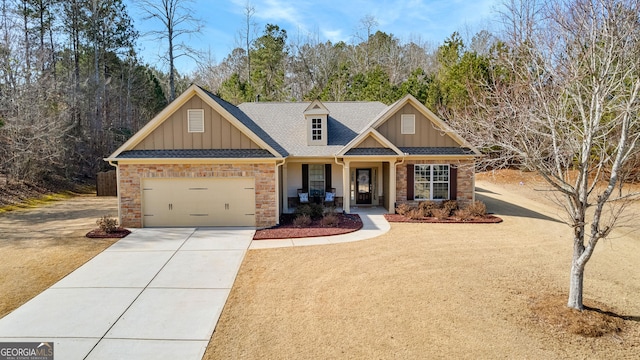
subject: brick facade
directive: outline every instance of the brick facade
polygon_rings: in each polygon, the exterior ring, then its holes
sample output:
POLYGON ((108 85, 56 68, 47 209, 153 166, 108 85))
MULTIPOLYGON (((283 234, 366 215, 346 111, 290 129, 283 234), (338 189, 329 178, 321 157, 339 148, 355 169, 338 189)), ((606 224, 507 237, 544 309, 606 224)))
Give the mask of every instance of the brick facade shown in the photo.
POLYGON ((422 160, 408 160, 396 168, 396 204, 406 203, 416 205, 418 201, 407 199, 407 164, 448 164, 457 167, 457 190, 456 195, 459 202, 464 204, 472 202, 474 198, 474 187, 475 163, 473 160, 463 161, 444 161, 422 160))
POLYGON ((142 226, 141 178, 189 178, 212 177, 255 177, 255 208, 256 228, 268 227, 276 225, 278 218, 277 209, 275 164, 264 164, 122 164, 118 165, 119 176, 120 218, 121 226, 137 228, 142 226))

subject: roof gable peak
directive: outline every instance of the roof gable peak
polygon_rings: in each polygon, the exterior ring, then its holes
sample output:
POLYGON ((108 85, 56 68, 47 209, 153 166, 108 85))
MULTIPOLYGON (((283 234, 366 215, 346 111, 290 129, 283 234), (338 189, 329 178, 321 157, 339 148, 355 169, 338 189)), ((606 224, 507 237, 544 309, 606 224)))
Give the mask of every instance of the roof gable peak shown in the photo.
POLYGON ((303 111, 304 115, 328 115, 329 111, 326 107, 320 100, 316 99, 303 111))

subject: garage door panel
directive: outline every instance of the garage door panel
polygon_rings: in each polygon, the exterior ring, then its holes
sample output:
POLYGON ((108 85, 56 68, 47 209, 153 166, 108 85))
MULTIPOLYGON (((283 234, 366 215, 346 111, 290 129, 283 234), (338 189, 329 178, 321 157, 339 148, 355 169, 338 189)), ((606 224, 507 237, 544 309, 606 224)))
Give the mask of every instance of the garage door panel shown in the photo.
POLYGON ((143 184, 143 206, 144 226, 150 227, 155 226, 255 226, 255 193, 254 178, 203 178, 195 179, 176 178, 172 179, 144 179, 143 184))

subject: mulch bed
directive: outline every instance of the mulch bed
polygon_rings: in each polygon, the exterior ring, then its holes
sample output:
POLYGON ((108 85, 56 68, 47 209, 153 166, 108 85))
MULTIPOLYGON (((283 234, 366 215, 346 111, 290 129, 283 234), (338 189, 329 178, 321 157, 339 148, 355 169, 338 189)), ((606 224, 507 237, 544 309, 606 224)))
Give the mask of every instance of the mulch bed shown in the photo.
POLYGON ((254 236, 253 240, 278 239, 285 239, 311 237, 328 236, 344 234, 356 231, 362 228, 363 224, 358 214, 337 214, 339 220, 337 226, 333 227, 325 227, 319 222, 322 220, 314 220, 310 226, 302 228, 295 227, 293 224, 294 216, 291 214, 282 214, 280 221, 280 225, 266 229, 257 230, 254 236))
POLYGON ((95 229, 87 233, 86 236, 88 238, 123 238, 130 234, 132 232, 124 228, 117 228, 116 231, 109 233, 104 232, 100 229, 95 229))
POLYGON ((428 217, 420 219, 411 219, 403 215, 395 214, 384 214, 386 220, 390 222, 403 223, 461 223, 484 224, 488 224, 499 223, 503 221, 502 219, 496 216, 492 215, 487 215, 483 217, 479 217, 467 220, 460 220, 453 218, 443 219, 439 219, 431 217, 428 217))

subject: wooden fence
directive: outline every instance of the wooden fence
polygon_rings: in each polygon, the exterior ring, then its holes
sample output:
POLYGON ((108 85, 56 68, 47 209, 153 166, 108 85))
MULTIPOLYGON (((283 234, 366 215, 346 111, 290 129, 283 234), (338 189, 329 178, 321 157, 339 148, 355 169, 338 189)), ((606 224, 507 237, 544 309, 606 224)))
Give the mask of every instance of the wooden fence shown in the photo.
POLYGON ((117 196, 117 179, 115 170, 111 170, 104 172, 99 172, 97 175, 97 196, 117 196))

